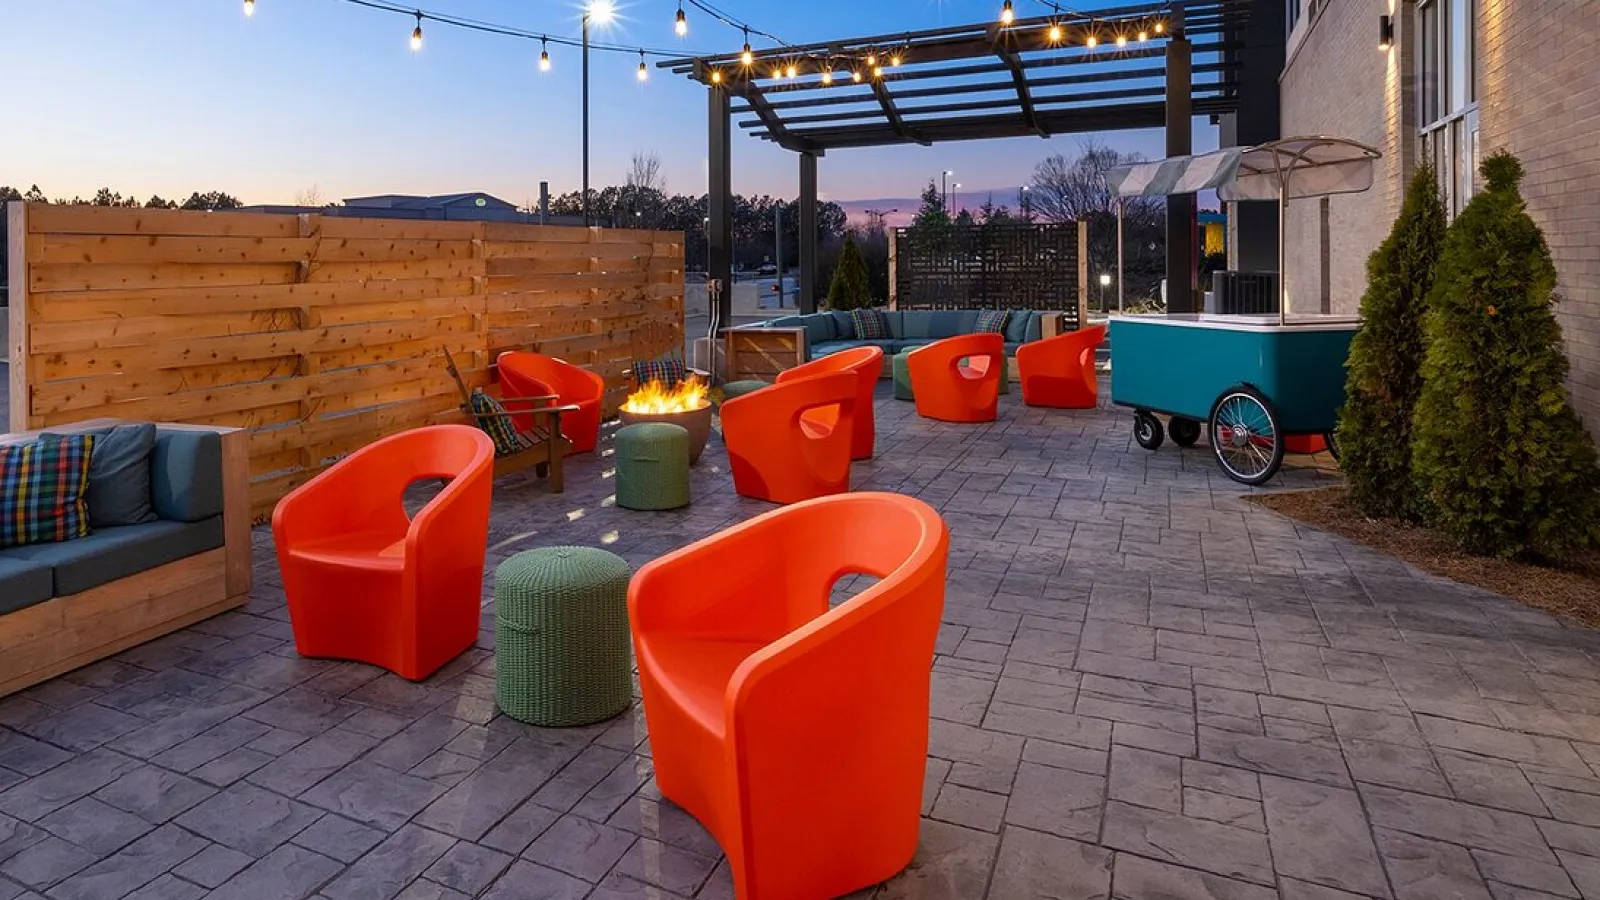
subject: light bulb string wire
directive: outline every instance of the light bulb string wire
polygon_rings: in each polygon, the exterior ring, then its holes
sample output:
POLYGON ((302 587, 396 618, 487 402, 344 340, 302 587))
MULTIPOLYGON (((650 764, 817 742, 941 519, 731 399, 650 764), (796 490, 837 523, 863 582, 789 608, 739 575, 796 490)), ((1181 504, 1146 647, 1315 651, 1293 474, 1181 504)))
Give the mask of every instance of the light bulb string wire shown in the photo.
MULTIPOLYGON (((353 5, 416 18, 419 26, 422 20, 471 31, 574 48, 582 48, 582 40, 554 36, 550 34, 436 12, 379 0, 339 0, 353 5)), ((591 40, 588 45, 591 50, 616 53, 639 54, 661 58, 673 58, 682 56, 684 51, 640 47, 608 42, 599 42, 591 40)))
POLYGON ((730 28, 744 32, 748 41, 748 35, 756 35, 784 47, 789 47, 793 45, 777 36, 738 19, 715 6, 706 0, 686 0, 690 5, 730 28))

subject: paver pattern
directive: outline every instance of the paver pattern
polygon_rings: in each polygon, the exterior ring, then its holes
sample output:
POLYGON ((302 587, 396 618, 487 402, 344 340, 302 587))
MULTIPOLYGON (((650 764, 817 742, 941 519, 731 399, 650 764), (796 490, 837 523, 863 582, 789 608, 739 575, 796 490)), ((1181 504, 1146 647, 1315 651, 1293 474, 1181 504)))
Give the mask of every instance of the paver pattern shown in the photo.
MULTIPOLYGON (((1246 504, 1201 448, 1148 453, 1132 445, 1126 413, 1027 410, 1010 396, 993 426, 949 425, 917 420, 909 404, 880 399, 878 458, 856 466, 856 487, 911 493, 942 509, 953 529, 948 598, 932 676, 933 711, 920 852, 911 869, 861 898, 1324 900, 1339 898, 1600 898, 1600 637, 1494 595, 1450 583, 1246 504)), ((731 898, 726 866, 708 833, 656 792, 641 712, 590 729, 534 729, 497 714, 493 699, 492 611, 486 589, 480 645, 421 685, 366 666, 296 657, 268 531, 255 531, 257 588, 247 607, 0 701, 0 898, 377 900, 731 898)), ((694 473, 694 504, 679 512, 638 514, 613 507, 605 457, 574 458, 564 496, 522 477, 496 484, 490 567, 521 549, 561 543, 603 546, 638 564, 770 507, 735 497, 716 440, 694 473)), ((1301 457, 1274 486, 1321 484, 1329 474, 1301 457)))

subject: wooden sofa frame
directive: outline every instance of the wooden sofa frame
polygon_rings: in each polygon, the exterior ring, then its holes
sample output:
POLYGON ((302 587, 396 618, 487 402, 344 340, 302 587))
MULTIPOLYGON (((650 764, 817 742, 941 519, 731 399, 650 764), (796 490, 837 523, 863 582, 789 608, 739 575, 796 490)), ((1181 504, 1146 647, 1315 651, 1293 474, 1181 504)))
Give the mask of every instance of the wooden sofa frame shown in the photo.
MULTIPOLYGON (((157 567, 80 593, 52 599, 0 616, 0 696, 5 696, 247 603, 252 586, 250 476, 247 432, 241 429, 158 423, 161 429, 212 432, 221 437, 224 493, 224 546, 157 567)), ((45 429, 53 433, 68 433, 120 424, 116 419, 98 419, 45 429)), ((41 432, 0 434, 0 445, 24 442, 41 432)))
MULTIPOLYGON (((778 373, 805 363, 806 345, 804 327, 733 326, 723 331, 727 372, 725 381, 750 380, 773 381, 778 373)), ((1059 335, 1064 327, 1065 315, 1059 312, 1043 312, 1040 319, 1042 339, 1059 335)), ((892 377, 892 371, 886 360, 883 377, 892 377)))

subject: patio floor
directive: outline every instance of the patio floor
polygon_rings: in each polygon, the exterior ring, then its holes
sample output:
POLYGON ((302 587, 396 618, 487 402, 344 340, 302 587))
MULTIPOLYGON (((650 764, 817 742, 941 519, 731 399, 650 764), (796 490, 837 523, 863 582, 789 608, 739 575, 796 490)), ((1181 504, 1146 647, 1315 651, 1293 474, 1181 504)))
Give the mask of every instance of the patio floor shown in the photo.
MULTIPOLYGON (((880 400, 878 459, 857 466, 857 486, 919 495, 945 512, 954 532, 948 599, 932 677, 934 700, 921 847, 911 869, 863 898, 1213 898, 1600 898, 1600 637, 1493 595, 1424 576, 1391 559, 1246 505, 1203 450, 1146 452, 1132 445, 1126 413, 1026 410, 1010 396, 990 427, 919 421, 908 404, 880 400)), ((641 713, 587 729, 537 730, 495 714, 491 638, 421 686, 361 665, 297 659, 266 530, 257 530, 257 587, 247 612, 225 615, 0 702, 0 896, 93 900, 175 898, 379 900, 731 897, 730 881, 708 834, 655 792, 641 713)), ((695 472, 693 506, 675 513, 630 513, 609 505, 604 459, 576 458, 563 496, 512 478, 496 486, 490 565, 523 548, 561 543, 605 546, 636 564, 770 507, 735 497, 715 443, 695 472)), ((1329 477, 1315 466, 1290 469, 1276 486, 1311 486, 1329 477)))

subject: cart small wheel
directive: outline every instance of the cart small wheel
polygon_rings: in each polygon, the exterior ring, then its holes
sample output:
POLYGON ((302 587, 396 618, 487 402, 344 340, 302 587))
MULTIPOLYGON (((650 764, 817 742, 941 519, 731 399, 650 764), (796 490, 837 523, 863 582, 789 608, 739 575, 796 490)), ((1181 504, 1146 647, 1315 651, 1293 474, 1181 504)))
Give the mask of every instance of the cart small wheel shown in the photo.
POLYGON ((1341 453, 1341 449, 1335 432, 1330 431, 1323 435, 1327 450, 1336 462, 1340 461, 1341 453))
POLYGON ((1136 442, 1144 449, 1154 451, 1162 445, 1164 438, 1163 426, 1158 418, 1150 412, 1140 411, 1135 415, 1134 434, 1136 442))
POLYGON ((1284 437, 1270 402, 1256 390, 1247 386, 1239 386, 1226 391, 1214 404, 1210 419, 1211 445, 1218 464, 1229 477, 1238 482, 1253 486, 1264 484, 1277 473, 1285 453, 1284 437))
POLYGON ((1181 447, 1186 448, 1194 446, 1201 434, 1202 427, 1200 421, 1181 417, 1172 417, 1168 425, 1168 432, 1173 441, 1181 447))

